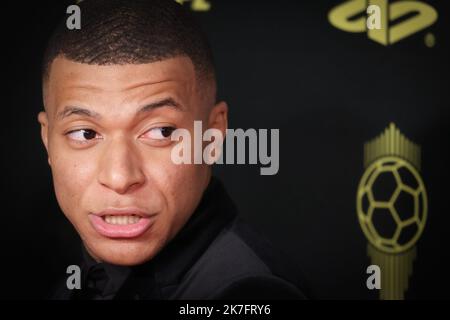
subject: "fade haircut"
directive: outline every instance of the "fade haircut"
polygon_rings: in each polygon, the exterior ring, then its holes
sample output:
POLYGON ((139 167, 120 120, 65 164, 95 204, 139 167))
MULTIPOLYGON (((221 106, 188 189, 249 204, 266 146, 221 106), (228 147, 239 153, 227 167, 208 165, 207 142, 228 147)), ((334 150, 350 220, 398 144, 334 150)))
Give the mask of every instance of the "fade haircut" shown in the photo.
POLYGON ((69 30, 66 25, 67 16, 58 24, 49 41, 44 54, 42 75, 44 82, 49 76, 51 64, 56 57, 60 56, 76 62, 95 65, 117 65, 150 63, 180 56, 188 57, 193 63, 197 79, 202 85, 206 85, 212 90, 215 100, 215 73, 212 53, 206 37, 189 12, 174 0, 84 0, 78 4, 81 10, 81 29, 69 30))

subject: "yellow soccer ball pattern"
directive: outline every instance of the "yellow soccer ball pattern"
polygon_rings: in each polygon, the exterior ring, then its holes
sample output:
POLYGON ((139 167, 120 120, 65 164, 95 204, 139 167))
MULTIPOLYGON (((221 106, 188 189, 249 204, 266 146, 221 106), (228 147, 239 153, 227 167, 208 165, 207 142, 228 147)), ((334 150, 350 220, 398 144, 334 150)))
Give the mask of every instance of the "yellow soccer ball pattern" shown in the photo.
POLYGON ((414 245, 419 238, 424 228, 427 214, 427 197, 425 187, 421 178, 417 171, 409 162, 397 157, 390 156, 378 159, 368 167, 360 181, 357 194, 357 214, 362 229, 366 237, 376 248, 389 253, 397 253, 405 251, 414 245))

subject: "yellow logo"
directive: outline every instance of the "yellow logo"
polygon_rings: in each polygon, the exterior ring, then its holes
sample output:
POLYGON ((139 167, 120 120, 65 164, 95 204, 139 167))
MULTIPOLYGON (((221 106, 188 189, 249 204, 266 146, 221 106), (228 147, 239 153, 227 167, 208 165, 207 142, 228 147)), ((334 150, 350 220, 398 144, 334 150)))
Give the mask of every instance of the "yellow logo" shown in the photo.
MULTIPOLYGON (((436 11, 432 6, 420 1, 409 1, 403 0, 390 3, 386 0, 350 0, 333 8, 328 15, 329 22, 335 27, 343 31, 355 33, 367 32, 369 39, 386 46, 386 45, 393 44, 426 28, 434 24, 437 19, 438 15, 436 11), (381 29, 367 29, 365 12, 369 5, 375 5, 380 8, 381 16, 381 29), (391 26, 390 21, 403 20, 391 26), (406 20, 402 19, 406 16, 410 16, 406 20)), ((426 44, 430 44, 430 40, 426 38, 426 44)), ((432 35, 427 35, 429 39, 432 35)))
POLYGON ((174 0, 177 2, 183 5, 186 2, 190 2, 190 7, 192 11, 209 11, 211 8, 211 3, 207 0, 174 0))
POLYGON ((380 299, 403 299, 408 286, 408 280, 412 273, 412 265, 416 255, 415 245, 422 233, 426 224, 428 209, 428 200, 425 186, 419 172, 421 164, 421 154, 420 147, 405 137, 392 122, 382 134, 365 144, 364 149, 364 165, 366 169, 359 183, 356 199, 357 215, 361 228, 369 243, 367 250, 372 262, 382 269, 380 299))
POLYGON ((383 134, 365 145, 365 164, 367 168, 360 181, 357 194, 357 214, 363 232, 372 245, 382 251, 390 253, 399 253, 411 248, 418 240, 424 228, 427 216, 427 197, 424 184, 416 168, 420 168, 420 148, 403 136, 392 123, 383 134))

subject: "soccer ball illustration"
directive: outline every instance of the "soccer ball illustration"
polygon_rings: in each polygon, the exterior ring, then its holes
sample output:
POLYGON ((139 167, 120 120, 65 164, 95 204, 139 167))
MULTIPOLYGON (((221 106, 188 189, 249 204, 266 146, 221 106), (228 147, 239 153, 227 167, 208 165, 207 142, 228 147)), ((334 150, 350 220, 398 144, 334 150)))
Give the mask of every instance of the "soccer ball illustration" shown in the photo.
POLYGON ((408 162, 398 157, 388 156, 377 160, 368 167, 361 179, 357 193, 357 214, 362 230, 369 241, 377 248, 384 252, 391 253, 403 252, 413 246, 419 238, 424 228, 427 215, 427 197, 424 184, 416 169, 408 162))

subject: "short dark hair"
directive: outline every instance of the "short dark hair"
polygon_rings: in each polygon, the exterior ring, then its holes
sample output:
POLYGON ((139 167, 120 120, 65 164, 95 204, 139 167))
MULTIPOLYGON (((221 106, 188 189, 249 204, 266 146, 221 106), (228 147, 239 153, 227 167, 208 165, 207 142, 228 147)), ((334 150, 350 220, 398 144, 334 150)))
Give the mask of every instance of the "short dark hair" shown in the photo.
POLYGON ((98 65, 135 64, 149 63, 179 56, 186 56, 190 58, 194 66, 197 78, 206 78, 215 82, 215 75, 213 59, 210 47, 205 35, 190 13, 174 0, 83 0, 79 5, 81 12, 81 29, 69 30, 66 25, 66 16, 58 25, 50 38, 44 55, 43 66, 43 78, 48 77, 51 64, 56 57, 60 55, 75 62, 98 65))

